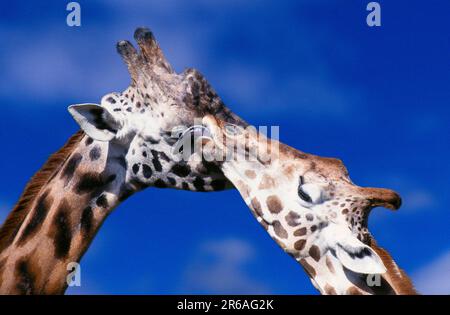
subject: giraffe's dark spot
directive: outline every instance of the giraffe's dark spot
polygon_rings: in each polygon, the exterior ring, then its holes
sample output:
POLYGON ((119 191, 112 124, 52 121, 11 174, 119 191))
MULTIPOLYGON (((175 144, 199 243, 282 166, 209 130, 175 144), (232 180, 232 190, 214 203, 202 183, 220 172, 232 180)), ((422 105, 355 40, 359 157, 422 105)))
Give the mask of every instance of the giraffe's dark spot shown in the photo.
POLYGON ((307 228, 305 227, 301 227, 303 228, 298 229, 295 231, 294 232, 294 236, 301 236, 306 235, 307 231, 307 228))
POLYGON ((294 247, 295 249, 300 251, 304 249, 306 242, 306 240, 302 239, 299 240, 294 243, 294 247))
MULTIPOLYGON (((151 136, 146 136, 144 139, 144 141, 149 142, 151 144, 157 144, 161 141, 158 139, 156 139, 151 136)), ((146 110, 142 109, 141 112, 145 111, 146 110)), ((146 146, 144 142, 142 145, 146 146)))
POLYGON ((91 145, 94 141, 93 138, 89 137, 88 136, 85 142, 86 147, 87 146, 91 145))
POLYGON ((277 236, 281 238, 286 239, 288 236, 287 232, 283 227, 280 221, 276 220, 272 222, 274 230, 274 231, 277 236))
POLYGON ((53 240, 55 248, 55 256, 60 259, 65 258, 68 254, 71 245, 72 235, 70 217, 71 208, 67 200, 63 199, 57 210, 56 214, 53 220, 53 224, 52 228, 49 232, 50 236, 53 240))
POLYGON ((146 164, 143 164, 143 173, 144 177, 148 179, 149 178, 151 177, 153 172, 152 173, 152 169, 146 164))
POLYGON ((202 191, 206 190, 204 188, 204 184, 205 184, 203 179, 200 177, 196 177, 194 181, 193 180, 193 184, 196 190, 198 191, 202 191))
POLYGON ((299 218, 300 220, 300 215, 293 211, 291 211, 286 215, 285 219, 288 225, 292 227, 299 225, 298 220, 299 218))
POLYGON ((307 215, 305 216, 308 221, 313 221, 314 217, 312 214, 308 213, 309 214, 305 214, 307 215))
POLYGON ((91 207, 89 206, 85 208, 82 213, 80 225, 81 225, 81 229, 84 233, 86 235, 90 235, 92 229, 93 223, 93 212, 91 207))
POLYGON ((97 206, 104 208, 108 208, 109 205, 108 202, 107 198, 105 194, 102 194, 96 201, 97 206))
POLYGON ((15 265, 15 272, 17 280, 16 281, 16 289, 20 295, 31 295, 35 293, 35 286, 36 276, 31 271, 31 269, 26 257, 17 261, 15 265))
POLYGON ((158 179, 154 182, 154 186, 158 188, 166 188, 167 186, 167 185, 162 179, 158 179))
POLYGON ((212 180, 210 184, 213 190, 216 191, 224 190, 226 186, 226 182, 225 180, 215 179, 217 180, 212 180))
MULTIPOLYGON (((132 112, 132 108, 130 107, 129 107, 125 110, 128 112, 132 112)), ((126 105, 126 104, 125 103, 125 105, 126 105)))
POLYGON ((188 165, 184 163, 174 164, 170 171, 174 174, 180 177, 185 177, 191 173, 191 169, 190 169, 189 165, 188 165))
POLYGON ((309 250, 309 254, 315 261, 319 261, 320 259, 320 250, 317 245, 312 245, 310 249, 309 250))
POLYGON ((163 152, 161 152, 163 151, 159 152, 159 155, 160 159, 165 160, 163 161, 169 162, 171 161, 169 157, 163 152))
POLYGON ((322 229, 328 226, 330 224, 327 222, 320 222, 318 226, 319 229, 322 229))
POLYGON ((333 265, 329 257, 327 255, 326 258, 326 264, 330 272, 333 274, 335 273, 335 270, 333 265))
POLYGON ((171 177, 167 177, 168 182, 169 180, 170 185, 175 186, 176 184, 176 180, 175 179, 171 177))
POLYGON ((311 232, 315 232, 317 230, 317 226, 316 225, 312 225, 310 229, 311 229, 311 232))
POLYGON ((31 212, 31 218, 28 223, 25 227, 19 240, 20 245, 24 244, 27 239, 36 233, 39 227, 44 221, 47 215, 53 201, 53 199, 49 196, 49 192, 47 191, 39 197, 39 198, 33 212, 31 212))
POLYGON ((155 171, 160 172, 162 171, 162 166, 159 160, 158 153, 157 151, 153 150, 151 150, 151 152, 153 156, 152 162, 154 166, 155 170, 155 171))
POLYGON ((219 166, 213 162, 207 161, 203 161, 202 163, 203 165, 206 169, 206 173, 211 175, 212 174, 221 174, 222 172, 219 166))
POLYGON ((65 180, 66 185, 70 180, 71 180, 76 170, 82 159, 82 155, 78 153, 75 153, 68 161, 65 166, 62 172, 62 176, 65 180))
POLYGON ((301 259, 300 262, 306 273, 312 278, 314 278, 316 276, 316 272, 313 266, 310 265, 305 259, 301 259))
POLYGON ((252 208, 258 216, 262 217, 263 215, 260 202, 254 197, 251 201, 251 206, 252 208))
POLYGON ((358 288, 354 286, 353 286, 348 289, 347 288, 346 294, 349 295, 362 295, 361 291, 358 288))
POLYGON ((344 214, 344 215, 348 213, 349 211, 347 208, 342 210, 342 214, 344 214))
POLYGON ((91 173, 86 173, 82 175, 79 181, 75 187, 75 191, 79 194, 90 193, 94 193, 102 190, 106 186, 115 180, 116 176, 115 174, 107 176, 103 173, 99 174, 90 172, 91 173))
POLYGON ((147 152, 145 151, 142 152, 143 157, 147 157, 147 152))
POLYGON ((119 112, 123 110, 119 108, 116 108, 112 111, 117 112, 119 112))
POLYGON ((116 102, 116 101, 113 97, 109 97, 105 100, 108 102, 112 104, 115 104, 116 102))
POLYGON ((153 160, 152 158, 152 162, 154 166, 155 171, 160 172, 162 171, 162 167, 161 163, 160 163, 158 158, 154 158, 153 160))
POLYGON ((328 295, 337 295, 337 293, 335 289, 331 286, 328 284, 326 284, 324 288, 325 293, 328 295))
POLYGON ((183 182, 182 185, 182 189, 185 190, 190 190, 189 184, 187 182, 183 182))
POLYGON ((269 176, 266 174, 264 174, 261 181, 259 186, 258 189, 260 189, 260 190, 273 188, 276 184, 275 180, 273 177, 269 176))
POLYGON ((135 175, 139 172, 140 167, 139 164, 135 164, 132 166, 132 170, 135 175))
POLYGON ((273 213, 280 213, 283 208, 283 206, 281 201, 276 195, 272 195, 268 197, 266 201, 269 211, 273 213))
POLYGON ((90 152, 89 154, 91 161, 95 161, 99 159, 101 156, 101 150, 99 146, 95 146, 90 152))

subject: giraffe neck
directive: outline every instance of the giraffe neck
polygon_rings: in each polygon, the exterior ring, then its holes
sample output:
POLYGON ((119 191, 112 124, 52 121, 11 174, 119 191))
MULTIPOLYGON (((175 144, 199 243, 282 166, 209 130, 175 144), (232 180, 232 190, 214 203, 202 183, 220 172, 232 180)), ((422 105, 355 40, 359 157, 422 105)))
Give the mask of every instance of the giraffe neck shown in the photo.
MULTIPOLYGON (((388 253, 383 249, 377 246, 375 241, 371 238, 369 245, 381 258, 387 270, 386 274, 378 275, 369 275, 356 273, 345 268, 331 249, 321 255, 314 255, 303 258, 287 250, 288 234, 282 224, 275 224, 281 222, 279 217, 274 221, 268 204, 268 211, 263 203, 264 200, 268 200, 263 191, 268 188, 277 185, 277 179, 263 174, 260 181, 254 181, 257 176, 256 171, 240 171, 238 167, 232 168, 226 165, 222 168, 226 176, 231 180, 258 221, 271 237, 301 265, 310 278, 312 283, 321 294, 330 295, 372 295, 417 294, 409 278, 396 264, 388 253)), ((289 221, 296 219, 287 213, 285 227, 289 229, 289 221)))
POLYGON ((97 142, 79 133, 76 140, 72 139, 71 148, 65 147, 51 158, 53 163, 59 164, 51 167, 47 164, 31 181, 18 204, 6 221, 0 232, 0 294, 63 294, 67 286, 68 264, 79 261, 89 246, 103 222, 115 207, 124 199, 133 193, 135 188, 125 184, 125 169, 123 165, 123 153, 112 144, 97 142), (47 166, 46 174, 42 174, 47 166))

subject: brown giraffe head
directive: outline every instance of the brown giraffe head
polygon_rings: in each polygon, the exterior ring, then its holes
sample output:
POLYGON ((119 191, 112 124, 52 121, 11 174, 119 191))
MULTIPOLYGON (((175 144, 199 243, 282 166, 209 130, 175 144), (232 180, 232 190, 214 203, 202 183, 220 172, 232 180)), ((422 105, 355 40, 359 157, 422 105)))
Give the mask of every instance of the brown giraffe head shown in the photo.
MULTIPOLYGON (((392 190, 377 188, 363 188, 352 183, 345 167, 339 159, 325 158, 304 153, 276 141, 268 139, 251 128, 244 129, 217 119, 211 116, 203 118, 203 124, 209 129, 211 142, 203 140, 203 153, 206 159, 217 160, 226 176, 236 187, 259 221, 278 244, 287 252, 301 262, 310 259, 317 262, 328 255, 336 260, 350 272, 361 274, 378 274, 386 272, 386 268, 380 257, 370 246, 371 237, 367 227, 369 213, 374 207, 381 206, 391 209, 399 209, 401 202, 399 195, 392 190)), ((315 270, 304 267, 310 275, 315 274, 315 270)))

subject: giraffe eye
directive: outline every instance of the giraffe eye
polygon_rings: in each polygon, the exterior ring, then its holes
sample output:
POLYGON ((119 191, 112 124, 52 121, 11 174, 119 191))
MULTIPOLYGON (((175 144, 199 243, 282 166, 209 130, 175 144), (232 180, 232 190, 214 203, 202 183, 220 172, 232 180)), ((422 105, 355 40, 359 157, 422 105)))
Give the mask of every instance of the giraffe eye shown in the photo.
POLYGON ((307 202, 311 203, 312 201, 311 197, 302 189, 302 186, 299 186, 298 190, 298 194, 301 199, 307 202))
POLYGON ((302 179, 298 188, 298 194, 301 199, 306 202, 310 204, 317 204, 321 202, 322 200, 322 190, 320 186, 315 184, 308 183, 306 184, 302 184, 302 179))

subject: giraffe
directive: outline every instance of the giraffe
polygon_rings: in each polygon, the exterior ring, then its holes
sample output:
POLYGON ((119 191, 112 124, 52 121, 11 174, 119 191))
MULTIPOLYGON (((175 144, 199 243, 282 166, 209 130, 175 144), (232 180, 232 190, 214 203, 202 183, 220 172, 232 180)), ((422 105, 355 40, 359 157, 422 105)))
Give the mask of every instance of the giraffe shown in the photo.
POLYGON ((203 154, 206 160, 216 160, 225 175, 237 189, 257 220, 282 249, 300 263, 316 288, 323 294, 417 294, 409 278, 396 264, 388 252, 378 246, 368 229, 368 217, 372 208, 380 206, 395 210, 401 206, 401 198, 396 192, 387 189, 359 187, 352 182, 342 161, 332 158, 326 158, 304 153, 277 141, 267 138, 252 128, 243 128, 208 115, 203 118, 203 125, 207 131, 207 137, 203 137, 201 142, 203 154))
POLYGON ((192 132, 186 127, 193 125, 196 118, 211 114, 231 123, 243 126, 248 124, 229 110, 201 74, 196 69, 187 69, 181 74, 176 73, 165 58, 151 31, 146 28, 137 28, 133 36, 140 48, 139 53, 129 41, 118 41, 117 50, 127 65, 131 78, 131 85, 121 93, 109 93, 102 98, 100 104, 78 104, 70 106, 68 110, 81 129, 71 137, 65 145, 51 157, 29 182, 16 205, 0 229, 0 294, 63 294, 67 287, 66 277, 68 264, 80 261, 104 221, 117 206, 133 194, 148 187, 169 188, 205 192, 227 189, 232 187, 216 165, 199 159, 181 159, 178 154, 190 149, 179 145, 176 153, 172 148, 192 132))

